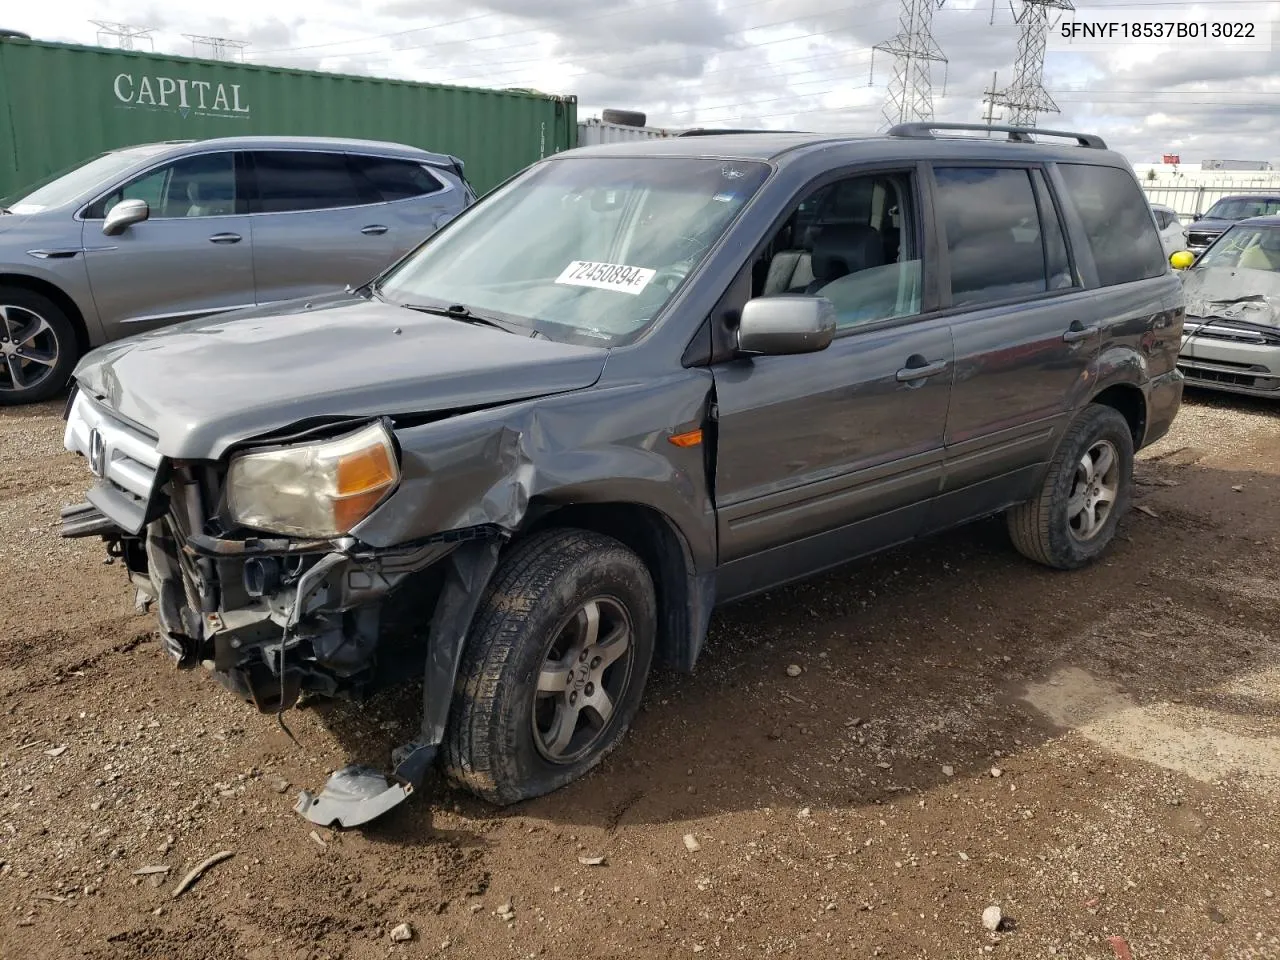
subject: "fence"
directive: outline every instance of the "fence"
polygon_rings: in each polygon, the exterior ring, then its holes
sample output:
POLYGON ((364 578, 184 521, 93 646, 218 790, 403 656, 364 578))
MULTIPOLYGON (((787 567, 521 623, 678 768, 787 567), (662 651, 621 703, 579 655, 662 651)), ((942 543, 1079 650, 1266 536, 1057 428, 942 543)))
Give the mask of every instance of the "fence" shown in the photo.
POLYGON ((1173 208, 1181 218, 1190 218, 1203 214, 1215 202, 1225 196, 1280 196, 1280 182, 1274 187, 1259 186, 1237 187, 1226 185, 1165 186, 1157 184, 1142 183, 1150 203, 1166 205, 1173 208))

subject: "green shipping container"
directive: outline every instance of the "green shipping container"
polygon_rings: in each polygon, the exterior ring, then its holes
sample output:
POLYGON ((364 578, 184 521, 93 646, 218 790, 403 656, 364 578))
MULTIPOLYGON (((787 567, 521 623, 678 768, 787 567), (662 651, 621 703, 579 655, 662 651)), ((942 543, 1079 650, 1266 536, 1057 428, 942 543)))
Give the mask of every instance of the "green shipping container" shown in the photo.
POLYGON ((16 39, 0 39, 0 197, 109 149, 146 142, 244 135, 334 136, 394 141, 460 157, 473 187, 481 194, 540 158, 577 145, 576 97, 438 85, 16 39))

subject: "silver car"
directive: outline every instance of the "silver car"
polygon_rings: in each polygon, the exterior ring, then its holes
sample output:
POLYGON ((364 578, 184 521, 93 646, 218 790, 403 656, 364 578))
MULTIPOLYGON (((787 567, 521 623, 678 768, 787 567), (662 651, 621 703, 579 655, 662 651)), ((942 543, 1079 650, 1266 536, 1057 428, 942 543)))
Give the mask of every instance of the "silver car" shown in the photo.
POLYGON ((1178 365, 1189 385, 1255 396, 1280 398, 1280 216, 1252 218, 1230 226, 1182 275, 1186 297, 1186 316, 1178 365))
POLYGON ((38 401, 54 396, 64 387, 79 357, 90 347, 181 320, 361 286, 476 200, 458 158, 393 143, 338 139, 278 137, 243 137, 140 145, 108 152, 9 199, 0 220, 0 405, 38 401))

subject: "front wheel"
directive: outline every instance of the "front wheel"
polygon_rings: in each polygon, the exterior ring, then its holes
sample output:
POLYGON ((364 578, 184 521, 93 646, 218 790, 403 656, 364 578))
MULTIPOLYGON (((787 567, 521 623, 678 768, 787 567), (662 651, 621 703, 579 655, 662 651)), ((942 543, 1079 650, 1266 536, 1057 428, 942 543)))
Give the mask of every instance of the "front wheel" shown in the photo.
POLYGON ((1113 408, 1091 403, 1078 416, 1063 436, 1037 498, 1010 509, 1007 516, 1008 531, 1017 550, 1028 558, 1050 567, 1066 570, 1078 569, 1092 562, 1105 551, 1113 539, 1120 517, 1128 510, 1133 472, 1134 440, 1127 421, 1113 408))
POLYGON ((473 620, 460 668, 444 746, 443 763, 450 779, 484 799, 502 805, 545 794, 583 776, 620 742, 638 709, 654 651, 657 617, 653 578, 639 557, 617 540, 584 530, 560 529, 540 533, 517 545, 501 564, 473 620))

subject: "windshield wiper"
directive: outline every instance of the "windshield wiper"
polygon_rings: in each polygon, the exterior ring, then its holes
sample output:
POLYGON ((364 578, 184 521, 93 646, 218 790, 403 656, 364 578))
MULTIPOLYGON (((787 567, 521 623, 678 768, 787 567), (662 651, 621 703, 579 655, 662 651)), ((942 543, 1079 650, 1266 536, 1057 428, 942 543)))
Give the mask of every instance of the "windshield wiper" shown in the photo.
POLYGON ((493 327, 511 333, 516 333, 528 336, 531 335, 530 330, 515 324, 501 320, 494 316, 476 313, 464 304, 452 304, 445 306, 405 303, 399 303, 402 307, 424 313, 452 318, 465 322, 493 327))

